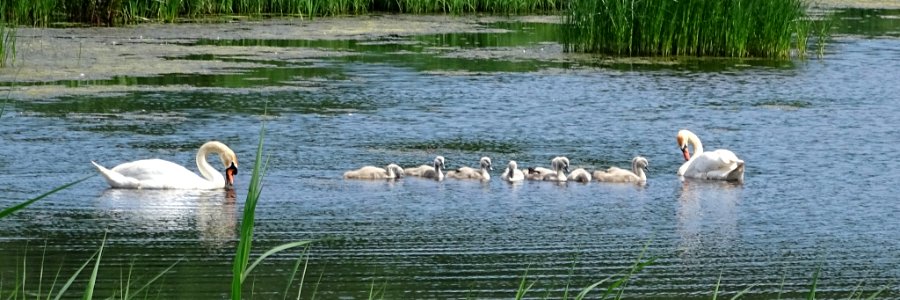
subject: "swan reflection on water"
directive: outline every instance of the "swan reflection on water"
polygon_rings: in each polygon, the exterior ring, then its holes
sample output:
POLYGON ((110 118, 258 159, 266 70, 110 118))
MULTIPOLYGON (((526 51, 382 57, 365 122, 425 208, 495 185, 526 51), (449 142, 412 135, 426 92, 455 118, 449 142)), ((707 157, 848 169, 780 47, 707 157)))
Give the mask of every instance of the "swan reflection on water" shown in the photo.
POLYGON ((144 236, 155 233, 174 239, 195 233, 200 242, 212 248, 224 247, 229 242, 236 238, 235 191, 231 189, 225 190, 145 190, 123 189, 107 189, 95 200, 95 205, 105 213, 112 215, 112 219, 117 220, 126 232, 139 232, 144 236))
POLYGON ((677 221, 676 231, 680 239, 678 247, 679 251, 682 255, 689 256, 698 251, 716 251, 730 248, 738 238, 738 206, 741 200, 742 190, 743 185, 731 182, 689 179, 685 178, 682 182, 676 215, 677 221))

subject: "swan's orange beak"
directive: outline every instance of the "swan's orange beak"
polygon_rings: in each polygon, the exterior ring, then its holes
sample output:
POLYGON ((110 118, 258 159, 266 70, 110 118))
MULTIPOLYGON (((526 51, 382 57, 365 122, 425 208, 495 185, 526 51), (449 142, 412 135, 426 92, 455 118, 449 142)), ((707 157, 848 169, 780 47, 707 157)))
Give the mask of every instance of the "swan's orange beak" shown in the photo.
POLYGON ((690 159, 690 154, 688 150, 687 142, 685 141, 685 137, 683 136, 681 132, 677 135, 677 143, 681 149, 682 150, 685 161, 691 160, 690 159))
POLYGON ((226 187, 233 187, 234 183, 234 176, 238 174, 238 170, 236 165, 233 163, 225 170, 226 180, 226 187))

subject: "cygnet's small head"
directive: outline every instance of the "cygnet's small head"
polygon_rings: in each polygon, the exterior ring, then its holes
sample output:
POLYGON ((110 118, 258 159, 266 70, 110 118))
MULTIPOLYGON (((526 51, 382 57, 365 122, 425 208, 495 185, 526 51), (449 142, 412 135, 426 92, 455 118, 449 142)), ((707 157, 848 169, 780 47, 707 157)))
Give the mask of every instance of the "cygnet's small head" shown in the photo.
MULTIPOLYGON (((517 162, 513 160, 510 160, 508 164, 508 168, 511 172, 517 169, 517 162)), ((529 173, 533 172, 534 170, 533 168, 529 168, 529 173)))
POLYGON ((566 157, 555 157, 555 158, 551 160, 551 167, 552 167, 557 171, 562 170, 568 173, 569 161, 566 157))
POLYGON ((393 172, 396 178, 402 178, 405 174, 403 168, 396 164, 392 164, 394 163, 390 164, 386 167, 389 171, 393 172))
POLYGON ((649 163, 647 159, 643 157, 639 156, 633 159, 632 163, 639 168, 646 170, 648 169, 649 165, 649 163))
POLYGON ((490 158, 488 157, 482 157, 480 160, 480 164, 481 168, 489 170, 493 170, 492 166, 492 162, 490 158))
POLYGON ((434 167, 437 168, 441 169, 445 169, 445 160, 443 156, 437 156, 434 161, 434 167))

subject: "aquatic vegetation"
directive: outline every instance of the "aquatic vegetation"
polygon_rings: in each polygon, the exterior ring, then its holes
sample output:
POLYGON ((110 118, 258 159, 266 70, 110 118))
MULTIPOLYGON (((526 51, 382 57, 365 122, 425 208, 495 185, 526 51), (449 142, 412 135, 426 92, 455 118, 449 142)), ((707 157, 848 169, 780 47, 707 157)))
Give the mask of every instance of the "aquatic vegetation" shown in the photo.
POLYGON ((0 213, 0 219, 9 215, 13 213, 23 209, 37 201, 47 197, 84 181, 94 176, 90 175, 80 179, 64 185, 55 188, 45 193, 38 196, 25 201, 16 205, 3 209, 0 213))
POLYGON ((0 68, 12 65, 14 62, 16 54, 16 28, 12 25, 5 22, 0 19, 0 68))
MULTIPOLYGON (((266 258, 274 254, 290 249, 307 245, 313 241, 305 240, 282 244, 271 249, 262 254, 251 264, 249 263, 250 253, 252 246, 256 205, 260 197, 262 189, 262 178, 268 163, 268 158, 264 163, 262 156, 265 127, 260 128, 259 140, 254 165, 242 215, 242 219, 239 231, 239 239, 232 267, 231 297, 236 300, 242 299, 243 285, 247 277, 254 268, 266 258)), ((294 271, 296 274, 297 269, 295 266, 294 271)), ((291 279, 295 275, 291 274, 291 279)))
POLYGON ((468 140, 458 136, 457 138, 443 139, 428 141, 415 142, 399 145, 399 148, 407 150, 435 151, 442 150, 451 150, 471 152, 515 153, 522 152, 523 150, 521 145, 511 142, 487 140, 468 140))
POLYGON ((195 18, 237 15, 256 16, 298 16, 302 17, 329 16, 353 14, 364 14, 372 11, 410 13, 465 13, 484 12, 496 14, 509 14, 540 13, 559 10, 564 3, 554 0, 381 0, 161 0, 155 1, 133 0, 109 1, 77 0, 11 0, 0 3, 0 14, 15 23, 42 26, 61 21, 108 25, 129 24, 147 21, 174 22, 181 18, 195 18))
POLYGON ((639 1, 627 0, 601 1, 585 0, 572 0, 564 17, 564 42, 566 51, 599 53, 628 56, 704 56, 788 58, 795 48, 798 56, 804 56, 812 21, 807 15, 805 3, 800 0, 748 1, 728 0, 721 1, 687 0, 682 1, 660 0, 639 1))
POLYGON ((797 109, 804 108, 808 108, 812 106, 811 102, 803 100, 792 100, 772 99, 758 102, 752 105, 759 107, 787 108, 797 109))

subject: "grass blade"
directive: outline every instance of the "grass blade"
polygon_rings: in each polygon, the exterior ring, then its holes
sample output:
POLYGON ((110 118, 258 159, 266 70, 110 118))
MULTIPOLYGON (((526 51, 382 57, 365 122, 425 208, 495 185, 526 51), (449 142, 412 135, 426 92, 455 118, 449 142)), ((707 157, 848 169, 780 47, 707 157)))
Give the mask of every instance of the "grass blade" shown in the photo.
POLYGON ((758 284, 752 284, 731 298, 731 300, 736 300, 738 299, 748 292, 749 292, 749 290, 757 285, 758 284))
POLYGON ((821 264, 816 270, 813 275, 813 278, 809 293, 807 296, 807 300, 814 300, 815 298, 816 289, 820 272, 821 268, 821 264))
POLYGON ((60 186, 50 191, 36 197, 14 206, 5 209, 0 212, 0 218, 5 217, 30 205, 35 202, 62 190, 66 189, 72 186, 88 179, 94 175, 91 175, 80 179, 70 183, 60 186))
POLYGON ((575 300, 580 300, 584 299, 587 295, 589 293, 595 288, 600 285, 612 279, 613 277, 624 274, 624 269, 623 272, 621 272, 611 275, 608 277, 594 283, 586 287, 577 295, 576 294, 575 300))
POLYGON ((306 245, 312 242, 311 240, 305 240, 289 243, 283 244, 275 247, 269 250, 264 253, 258 258, 245 270, 241 280, 245 280, 247 275, 261 262, 267 257, 282 251, 293 248, 306 245))
POLYGON ((97 256, 94 267, 92 273, 85 290, 83 297, 84 300, 92 300, 93 292, 98 272, 102 256, 102 252, 104 248, 107 239, 105 233, 100 247, 98 250, 97 256))
POLYGON ((260 130, 258 146, 255 160, 242 217, 239 240, 233 265, 233 274, 231 288, 231 295, 233 300, 238 300, 242 299, 241 295, 243 282, 249 261, 249 256, 251 248, 255 214, 255 208, 262 189, 261 181, 265 168, 263 164, 262 157, 265 126, 263 125, 260 130))
POLYGON ((100 250, 96 252, 77 270, 61 288, 57 295, 54 299, 57 300, 61 299, 63 295, 68 289, 77 277, 90 262, 92 260, 96 257, 100 250))
POLYGON ((179 263, 184 259, 179 259, 168 267, 162 271, 141 287, 130 294, 132 295, 125 295, 127 296, 123 299, 132 299, 134 294, 135 295, 140 294, 143 290, 147 288, 153 283, 167 273, 179 263))
POLYGON ((878 295, 879 295, 888 289, 887 287, 883 287, 883 288, 877 291, 865 299, 867 300, 871 300, 876 299, 878 295))
POLYGON ((526 287, 527 277, 528 270, 526 269, 525 273, 524 273, 520 282, 519 289, 518 287, 516 295, 515 300, 520 300, 524 298, 525 294, 532 288, 537 281, 536 280, 534 281, 526 287))
POLYGON ((712 299, 712 300, 716 300, 718 295, 720 285, 722 277, 722 271, 720 271, 717 282, 715 286, 714 293, 712 299))
POLYGON ((304 265, 303 273, 301 274, 300 283, 298 290, 298 298, 302 291, 303 283, 305 279, 305 276, 308 265, 308 256, 307 252, 309 249, 308 245, 298 257, 288 281, 287 282, 285 289, 283 293, 283 300, 286 299, 292 283, 295 277, 295 276, 299 269, 301 263, 304 262, 304 256, 307 256, 306 262, 304 265))
POLYGON ((786 276, 786 272, 783 274, 779 288, 778 296, 777 296, 776 300, 780 300, 784 291, 784 284, 786 276))

